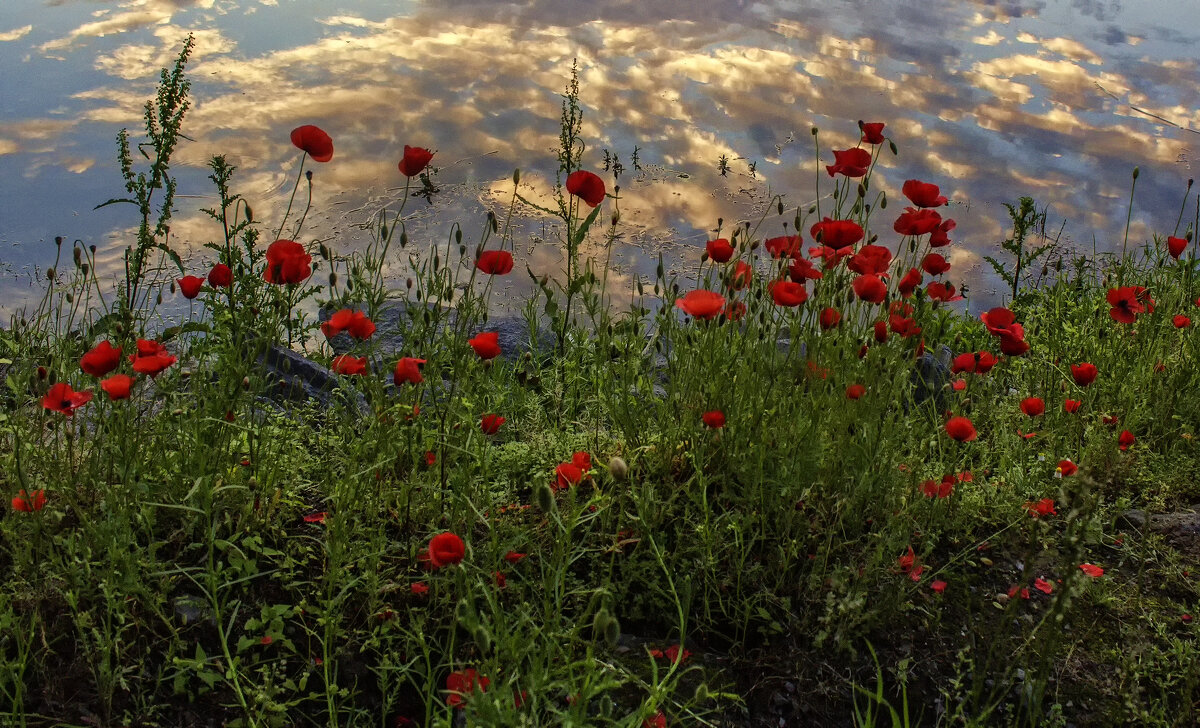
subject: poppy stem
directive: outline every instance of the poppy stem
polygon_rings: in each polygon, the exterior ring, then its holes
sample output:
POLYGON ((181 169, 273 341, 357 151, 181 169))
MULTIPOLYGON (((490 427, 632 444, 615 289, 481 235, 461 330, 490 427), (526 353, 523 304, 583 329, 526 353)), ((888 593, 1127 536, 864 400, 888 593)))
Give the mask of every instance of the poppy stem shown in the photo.
POLYGON ((304 164, 308 157, 308 153, 304 151, 299 170, 285 214, 275 235, 275 239, 278 240, 286 223, 287 218, 290 214, 296 193, 299 186, 299 182, 304 172, 304 164))

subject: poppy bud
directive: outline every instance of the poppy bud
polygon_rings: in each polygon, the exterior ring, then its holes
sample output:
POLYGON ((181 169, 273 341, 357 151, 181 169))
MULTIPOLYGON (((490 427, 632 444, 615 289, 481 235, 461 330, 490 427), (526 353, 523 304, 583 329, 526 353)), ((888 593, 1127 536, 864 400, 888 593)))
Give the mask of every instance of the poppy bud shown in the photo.
POLYGON ((604 631, 603 635, 606 642, 610 648, 615 648, 619 639, 620 631, 619 621, 614 617, 610 617, 604 631))
POLYGON ((245 206, 247 222, 253 222, 253 215, 252 210, 249 204, 246 204, 245 206))
POLYGON ((436 252, 433 259, 433 266, 435 270, 440 267, 440 255, 436 252))
POLYGON ((335 288, 337 286, 338 278, 336 271, 331 271, 329 275, 329 284, 331 288, 335 288))
POLYGON ((72 293, 67 293, 65 297, 67 302, 69 303, 69 304, 74 302, 74 297, 72 293))
POLYGON ((887 203, 886 193, 882 193, 880 197, 880 201, 879 205, 880 209, 886 209, 887 203))
POLYGON ((616 226, 620 219, 620 214, 618 210, 614 210, 611 217, 611 222, 612 226, 616 226))
POLYGON ((893 140, 889 139, 889 147, 891 151, 894 156, 898 156, 898 150, 897 146, 893 140))
POLYGON ((549 513, 553 512, 555 505, 552 490, 548 484, 543 483, 535 488, 534 495, 535 503, 540 510, 545 513, 549 513))
POLYGON ((78 268, 81 263, 81 257, 82 249, 78 247, 73 247, 73 259, 76 267, 78 268))
POLYGON ((386 223, 382 223, 380 227, 380 239, 386 239, 388 236, 388 229, 386 223))
POLYGON ((816 205, 812 205, 808 210, 808 214, 811 215, 815 213, 817 208, 816 209, 816 205))
POLYGON ((751 243, 750 248, 751 251, 756 250, 760 245, 760 241, 756 240, 751 243))
POLYGON ((84 276, 87 276, 90 270, 90 265, 86 263, 85 263, 81 266, 81 270, 84 276))
POLYGON ((353 291, 353 279, 348 279, 346 282, 346 287, 347 291, 353 291))
POLYGON ((811 129, 811 133, 814 137, 818 135, 818 128, 814 126, 811 129))
POLYGON ((1132 179, 1135 180, 1139 177, 1140 171, 1139 167, 1135 166, 1132 173, 1132 179))
POLYGON ((40 380, 45 380, 48 374, 47 369, 43 366, 37 366, 37 378, 40 380))
POLYGON ((514 170, 512 179, 513 179, 514 184, 519 184, 520 180, 520 172, 519 168, 514 170))
POLYGON ((462 232, 461 228, 456 228, 455 233, 455 240, 456 244, 461 244, 462 238, 462 232))
POLYGON ((408 241, 406 230, 402 230, 400 238, 400 243, 402 249, 407 245, 408 241))
POLYGON ((325 260, 330 260, 330 251, 324 243, 320 243, 318 249, 320 257, 325 260))
POLYGON ((865 184, 860 183, 857 189, 858 197, 861 198, 865 197, 867 190, 865 184))
POLYGON ((614 480, 621 481, 625 479, 628 473, 628 466, 624 460, 619 456, 615 456, 609 460, 608 469, 611 476, 614 480))
POLYGON ((312 170, 307 170, 305 174, 306 178, 307 181, 311 183, 313 177, 313 173, 312 170))
POLYGON ((54 267, 48 268, 46 273, 47 279, 51 281, 55 280, 56 272, 54 267))
POLYGON ((170 293, 173 295, 176 293, 176 282, 172 281, 169 286, 170 293))
POLYGON ((781 199, 777 201, 777 214, 782 215, 784 209, 783 204, 781 199))
POLYGON ((406 288, 410 290, 413 288, 414 284, 414 280, 410 277, 406 279, 406 288))
POLYGON ((163 297, 161 292, 160 291, 156 297, 156 304, 161 305, 163 300, 163 297))
POLYGON ((64 240, 62 236, 56 236, 55 239, 55 244, 60 247, 63 241, 64 240))
POLYGON ((466 247, 465 245, 459 243, 458 250, 460 257, 465 255, 466 247))

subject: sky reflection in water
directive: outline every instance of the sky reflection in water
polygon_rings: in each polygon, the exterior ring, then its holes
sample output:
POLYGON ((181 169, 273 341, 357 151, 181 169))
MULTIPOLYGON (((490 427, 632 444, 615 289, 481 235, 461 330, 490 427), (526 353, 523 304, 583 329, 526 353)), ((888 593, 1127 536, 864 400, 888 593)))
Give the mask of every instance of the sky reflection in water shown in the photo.
MULTIPOLYGON (((468 241, 478 240, 485 210, 506 205, 514 167, 522 167, 523 195, 546 194, 553 184, 561 95, 573 58, 580 59, 586 165, 598 171, 606 148, 628 167, 636 144, 643 169, 622 178, 624 232, 613 252, 616 286, 626 286, 633 271, 653 271, 653 254, 663 250, 670 269, 689 275, 716 220, 756 219, 774 191, 796 206, 814 200, 813 124, 821 129, 822 163, 858 140, 856 120, 884 121, 901 154, 885 156, 875 183, 893 202, 875 223, 884 244, 896 243, 889 223, 901 209, 900 184, 912 176, 940 184, 953 203, 943 214, 957 219, 949 279, 972 285, 973 308, 996 302, 996 280, 979 262, 1009 230, 1003 204, 1027 193, 1050 207, 1051 221, 1068 220, 1065 238, 1082 251, 1119 249, 1132 167, 1140 165, 1131 241, 1174 231, 1200 128, 1200 78, 1193 50, 1200 37, 1190 0, 930 0, 917 4, 901 0, 693 0, 687 3, 635 3, 622 0, 545 0, 517 3, 290 0, 6 0, 0 12, 0 196, 0 268, 16 273, 52 262, 54 235, 99 245, 105 273, 115 276, 136 220, 132 206, 92 207, 122 192, 113 139, 119 127, 140 128, 143 104, 189 30, 198 40, 190 71, 193 104, 174 168, 181 181, 173 244, 208 260, 201 246, 220 232, 198 209, 214 203, 204 164, 212 154, 224 154, 240 168, 234 184, 271 228, 287 204, 298 156, 287 135, 298 124, 317 123, 335 138, 334 161, 316 166, 314 213, 301 239, 330 238, 336 250, 362 246, 366 235, 355 226, 398 195, 404 182, 395 168, 404 144, 435 148, 444 198, 432 207, 411 201, 410 238, 418 242, 444 242, 455 219, 462 222, 468 241), (716 173, 722 154, 733 160, 725 178, 716 173)), ((562 263, 552 229, 529 218, 516 238, 518 253, 540 274, 562 263)), ((0 297, 5 309, 32 296, 27 277, 6 275, 0 297)), ((759 234, 778 235, 789 215, 768 217, 759 234)), ((822 194, 833 189, 822 171, 822 194)))

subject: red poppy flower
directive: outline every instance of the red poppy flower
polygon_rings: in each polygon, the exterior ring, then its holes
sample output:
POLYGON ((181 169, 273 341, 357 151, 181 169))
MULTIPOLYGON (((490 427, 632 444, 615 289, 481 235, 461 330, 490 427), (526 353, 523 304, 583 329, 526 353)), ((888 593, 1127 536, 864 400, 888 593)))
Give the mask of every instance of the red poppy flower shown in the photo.
POLYGON ((208 275, 208 281, 211 286, 215 288, 221 288, 230 286, 232 282, 232 272, 229 266, 222 263, 217 263, 210 271, 208 275))
POLYGON ((164 346, 156 341, 139 339, 137 343, 138 353, 129 357, 133 371, 142 374, 146 374, 153 377, 174 364, 177 360, 175 356, 169 354, 164 346))
POLYGON ((915 179, 911 179, 904 182, 902 192, 917 208, 933 208, 942 206, 947 203, 947 197, 940 195, 939 185, 922 182, 915 179))
POLYGON ((905 210, 897 219, 893 227, 894 231, 902 235, 916 236, 930 233, 937 230, 942 221, 940 214, 930 209, 919 209, 907 206, 905 210))
POLYGON ((845 395, 848 399, 857 400, 861 398, 865 393, 865 386, 861 384, 854 384, 847 387, 845 391, 845 395))
POLYGON ((829 330, 836 327, 841 323, 842 315, 836 308, 828 307, 821 311, 819 318, 819 325, 824 330, 829 330))
POLYGON ((735 321, 740 321, 748 310, 746 304, 740 301, 733 302, 731 301, 726 306, 723 312, 724 317, 728 320, 735 321))
POLYGON ((1077 473, 1078 469, 1077 465, 1067 458, 1059 461, 1056 468, 1056 473, 1064 477, 1069 477, 1077 473))
POLYGON ((462 539, 454 533, 446 532, 433 536, 428 547, 430 562, 436 568, 457 564, 461 562, 465 555, 465 545, 462 539))
POLYGON ((1136 440, 1135 436, 1128 430, 1123 430, 1118 439, 1119 449, 1125 452, 1136 440))
POLYGON ((477 686, 480 693, 486 692, 487 688, 490 684, 490 680, 486 677, 478 675, 475 669, 469 668, 462 671, 451 672, 446 678, 446 690, 450 693, 446 698, 447 705, 453 708, 462 708, 468 696, 474 693, 477 686))
POLYGON ((1074 413, 1078 411, 1082 404, 1081 400, 1064 399, 1063 410, 1068 413, 1074 413))
POLYGON ((930 586, 932 590, 941 595, 945 590, 947 586, 947 582, 940 580, 935 580, 931 582, 930 586))
POLYGON ((806 301, 808 297, 807 290, 803 284, 787 280, 771 281, 768 286, 773 302, 777 305, 785 307, 797 307, 806 301))
POLYGON ((191 300, 196 298, 200 292, 205 280, 203 277, 189 275, 176 280, 182 294, 186 299, 191 300))
POLYGON ((485 414, 481 420, 481 429, 485 435, 493 435, 497 433, 501 425, 506 422, 506 418, 502 416, 494 414, 485 414))
POLYGON ((1085 563, 1078 566, 1086 576, 1093 578, 1097 578, 1104 575, 1104 569, 1098 566, 1089 563, 1085 563))
POLYGON ((1042 577, 1037 577, 1034 581, 1034 587, 1046 594, 1052 593, 1053 589, 1053 585, 1042 577))
POLYGON ((1100 417, 1104 425, 1113 426, 1119 423, 1119 417, 1115 415, 1108 414, 1104 414, 1100 417))
POLYGON ((699 289, 691 291, 681 298, 676 300, 675 305, 689 315, 699 319, 710 319, 721 313, 727 303, 725 297, 713 291, 699 289))
POLYGON ((277 285, 294 284, 301 283, 311 275, 311 257, 300 243, 285 239, 281 239, 269 244, 266 253, 266 267, 263 273, 263 277, 266 282, 277 285))
POLYGON ((511 564, 515 564, 527 557, 527 554, 513 551, 509 551, 503 556, 504 560, 511 564))
POLYGON ((892 255, 890 250, 884 246, 872 245, 865 245, 847 261, 847 267, 854 272, 865 275, 869 274, 878 275, 886 273, 891 261, 892 255))
POLYGON ((501 349, 498 342, 499 336, 498 332, 481 332, 467 342, 481 359, 486 361, 495 358, 501 354, 501 349))
POLYGON ((728 280, 728 287, 733 291, 741 290, 747 287, 751 281, 753 276, 753 270, 746 262, 738 260, 734 267, 734 271, 728 280))
POLYGON ((1190 318, 1185 315, 1180 314, 1173 317, 1172 322, 1175 327, 1181 329, 1190 326, 1192 322, 1190 318))
POLYGON ((43 399, 42 404, 45 409, 59 412, 68 416, 73 415, 74 411, 88 403, 94 396, 91 391, 85 391, 75 392, 67 382, 60 382, 50 387, 43 399))
POLYGON ((953 284, 949 284, 938 282, 932 282, 926 286, 926 293, 931 301, 939 301, 945 303, 963 300, 962 295, 956 295, 956 290, 953 284))
POLYGON ((953 439, 960 442, 972 441, 977 439, 977 433, 972 423, 967 417, 961 416, 956 416, 949 419, 945 426, 946 433, 953 439))
POLYGON ((814 224, 810 229, 810 235, 818 243, 835 248, 842 248, 852 246, 864 238, 864 230, 858 223, 851 220, 836 220, 826 217, 819 222, 814 224))
POLYGON ((429 585, 424 582, 414 582, 410 584, 410 592, 415 596, 423 596, 427 594, 430 589, 429 585))
POLYGON ((585 474, 592 468, 590 454, 585 451, 578 451, 573 454, 571 462, 585 474))
POLYGON ((332 360, 331 369, 336 373, 344 375, 365 375, 367 370, 367 357, 358 358, 348 355, 339 355, 332 360))
POLYGON ((882 133, 885 126, 884 122, 860 122, 860 128, 863 134, 861 140, 862 142, 876 145, 881 144, 886 140, 882 133))
POLYGON ((797 257, 789 264, 787 271, 788 276, 791 280, 798 283, 802 283, 807 280, 817 280, 823 278, 823 273, 817 269, 808 259, 797 257))
POLYGON ((837 248, 825 245, 825 246, 810 247, 808 250, 810 256, 814 258, 822 259, 822 267, 826 270, 836 267, 841 260, 854 254, 853 246, 848 246, 837 248))
POLYGON ((930 248, 936 248, 949 245, 951 241, 948 236, 948 232, 956 229, 956 222, 952 219, 947 219, 940 222, 936 228, 931 231, 929 241, 930 248))
POLYGON ((291 141, 293 145, 307 153, 316 162, 329 162, 333 155, 333 145, 331 137, 324 131, 315 125, 303 125, 291 131, 291 141))
POLYGON ((1022 400, 1020 404, 1021 411, 1026 415, 1031 417, 1043 415, 1045 411, 1045 405, 1043 399, 1036 397, 1029 397, 1022 400))
POLYGON ((967 352, 957 356, 952 360, 951 367, 951 372, 955 374, 965 372, 971 373, 975 372, 976 366, 977 355, 971 352, 967 352))
POLYGON ((932 480, 928 480, 923 483, 921 487, 923 493, 926 497, 943 499, 949 497, 952 493, 956 480, 953 475, 945 475, 940 481, 932 480))
POLYGON ((1168 251, 1172 258, 1178 259, 1186 248, 1188 241, 1184 238, 1174 237, 1173 236, 1167 238, 1168 251))
POLYGON ((554 490, 562 490, 579 483, 583 478, 583 470, 578 466, 573 463, 560 463, 556 468, 556 482, 554 486, 554 490))
POLYGON ((1002 336, 1000 339, 1000 348, 1002 353, 1011 356, 1021 356, 1029 351, 1030 345, 1024 339, 1011 336, 1002 336))
POLYGON ((316 524, 323 524, 328 516, 327 512, 323 511, 316 512, 305 514, 302 518, 305 523, 316 524))
POLYGON ((673 645, 664 650, 664 655, 671 664, 686 662, 692 654, 689 650, 685 649, 678 645, 673 645))
POLYGON ((967 386, 967 382, 962 378, 954 380, 951 384, 953 391, 961 391, 965 390, 967 386))
POLYGON ((488 275, 505 275, 513 270, 514 260, 511 252, 500 250, 483 251, 479 256, 476 262, 476 268, 488 275))
POLYGON ((889 326, 892 332, 897 334, 906 339, 921 334, 922 328, 915 325, 915 319, 907 317, 897 313, 891 313, 888 318, 889 326))
POLYGON ((1028 587, 1018 587, 1016 584, 1010 587, 1007 593, 1008 598, 1011 599, 1015 597, 1019 594, 1022 599, 1027 600, 1030 598, 1030 593, 1028 587))
POLYGON ((907 573, 913 581, 918 581, 920 576, 924 569, 910 544, 905 554, 900 557, 897 561, 898 568, 903 573, 907 573))
POLYGON ((80 358, 80 367, 86 374, 101 378, 116 368, 119 364, 122 348, 114 347, 109 341, 103 340, 80 358))
POLYGON ((39 489, 30 494, 25 490, 21 489, 16 496, 12 497, 11 504, 14 511, 27 512, 33 512, 43 509, 46 501, 45 493, 44 489, 39 489))
POLYGON ((432 451, 426 451, 424 459, 427 467, 432 467, 436 462, 436 453, 432 451))
POLYGON ((100 386, 102 390, 106 392, 111 400, 127 399, 130 395, 131 387, 135 380, 134 378, 124 374, 116 374, 100 382, 100 386))
POLYGON ((398 163, 399 171, 405 176, 410 178, 419 175, 428 165, 435 153, 425 148, 415 147, 405 145, 402 160, 398 163))
POLYGON ((921 273, 917 268, 911 268, 899 281, 896 288, 902 297, 907 298, 912 295, 923 280, 921 273))
POLYGON ((1000 338, 1002 352, 1011 356, 1019 356, 1029 351, 1029 346, 1024 340, 1024 331, 1022 325, 1015 322, 1015 314, 1007 308, 1001 307, 995 307, 984 313, 980 317, 992 334, 1000 338))
POLYGON ((667 724, 665 715, 660 709, 653 717, 645 719, 643 722, 643 728, 666 728, 667 724))
POLYGON ((921 266, 923 270, 931 275, 936 276, 946 272, 952 267, 945 258, 939 254, 935 253, 928 253, 922 260, 921 266))
POLYGON ((888 337, 888 331, 887 324, 882 321, 877 321, 873 326, 873 332, 874 338, 877 343, 885 343, 888 337))
POLYGON ((397 362, 394 369, 393 376, 394 383, 397 387, 404 383, 420 384, 424 381, 419 367, 427 362, 427 360, 410 357, 404 357, 397 362))
POLYGON ((826 166, 828 174, 832 177, 839 173, 850 178, 863 177, 870 168, 872 161, 872 155, 866 150, 858 147, 846 150, 834 151, 835 164, 826 166))
POLYGON ((711 240, 706 243, 706 249, 709 259, 717 263, 726 263, 731 259, 735 252, 733 247, 727 239, 719 238, 720 239, 711 240))
POLYGON ((606 195, 605 184, 601 178, 592 172, 580 170, 569 174, 566 181, 566 188, 569 194, 579 197, 590 207, 595 207, 603 201, 606 195))
POLYGON ((1057 515, 1054 498, 1044 498, 1036 502, 1025 502, 1024 507, 1031 517, 1035 519, 1041 517, 1057 515))
POLYGON ((796 235, 770 238, 764 242, 764 246, 771 256, 776 259, 783 258, 793 258, 798 256, 801 242, 800 237, 796 235))
POLYGON ((976 373, 981 374, 986 374, 998 363, 998 359, 991 352, 985 351, 981 351, 976 354, 976 373))
POLYGON ((1128 286, 1109 289, 1106 296, 1107 300, 1111 307, 1109 314, 1113 320, 1122 323, 1131 324, 1135 322, 1137 314, 1146 310, 1140 299, 1139 294, 1145 291, 1144 287, 1128 286))
POLYGON ((722 411, 718 410, 712 410, 702 414, 701 418, 705 426, 714 429, 719 429, 725 427, 726 419, 722 411))
POLYGON ((1098 374, 1098 370, 1096 366, 1090 363, 1085 362, 1077 365, 1073 364, 1070 367, 1073 379, 1079 385, 1085 387, 1093 383, 1098 374))
POLYGON ((881 303, 885 299, 887 292, 886 284, 876 275, 869 274, 857 277, 853 282, 852 286, 855 293, 860 299, 875 304, 881 303))

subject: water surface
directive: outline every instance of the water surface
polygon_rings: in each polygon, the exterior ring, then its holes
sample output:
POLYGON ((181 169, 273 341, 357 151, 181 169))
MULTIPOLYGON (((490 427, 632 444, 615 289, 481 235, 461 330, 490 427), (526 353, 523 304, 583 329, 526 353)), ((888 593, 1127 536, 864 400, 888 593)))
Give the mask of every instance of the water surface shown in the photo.
MULTIPOLYGON (((403 183, 396 167, 404 143, 433 148, 443 197, 433 207, 413 200, 410 233, 418 245, 445 240, 455 219, 477 240, 485 210, 504 207, 514 167, 523 168, 523 195, 542 195, 553 186, 561 97, 574 58, 579 62, 587 165, 600 170, 606 149, 623 163, 623 234, 612 250, 613 280, 623 287, 661 251, 674 271, 691 271, 715 221, 757 218, 771 193, 782 192, 793 206, 815 199, 811 127, 819 126, 823 160, 858 141, 856 120, 884 121, 900 155, 886 154, 877 187, 887 190, 898 213, 900 183, 912 177, 938 183, 953 201, 946 215, 958 219, 950 280, 970 284, 973 309, 997 299, 997 281, 980 261, 1009 230, 1002 204, 1028 194, 1049 207, 1051 221, 1066 221, 1064 243, 1076 250, 1112 251, 1123 238, 1131 170, 1140 165, 1131 240, 1174 232, 1200 129, 1200 77, 1195 56, 1200 30, 1193 0, 764 0, 693 0, 688 3, 558 0, 513 3, 412 0, 5 0, 0 9, 0 262, 6 274, 0 301, 8 309, 33 295, 27 275, 53 260, 55 235, 99 246, 104 276, 113 277, 136 222, 133 207, 92 208, 122 191, 113 141, 119 127, 140 128, 143 104, 189 32, 198 42, 189 71, 193 102, 175 167, 181 183, 172 243, 202 265, 219 230, 198 211, 214 202, 204 163, 222 153, 240 168, 234 184, 273 231, 290 193, 298 159, 287 133, 298 124, 317 123, 334 137, 334 161, 315 167, 315 210, 301 240, 327 239, 338 250, 361 246, 366 236, 356 225, 398 196, 403 183), (636 145, 641 170, 631 168, 636 145)), ((562 265, 553 229, 532 218, 519 228, 516 250, 537 273, 562 265)), ((761 231, 779 235, 781 218, 769 217, 761 231)), ((883 224, 878 231, 887 243, 894 234, 883 224)))

